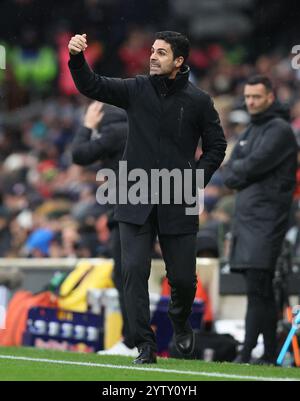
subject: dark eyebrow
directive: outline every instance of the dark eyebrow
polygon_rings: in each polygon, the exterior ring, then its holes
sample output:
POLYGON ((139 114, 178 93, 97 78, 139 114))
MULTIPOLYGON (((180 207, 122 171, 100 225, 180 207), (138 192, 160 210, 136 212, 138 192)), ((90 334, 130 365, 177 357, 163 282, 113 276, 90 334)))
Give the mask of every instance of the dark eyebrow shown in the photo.
MULTIPOLYGON (((168 52, 169 51, 163 48, 158 48, 157 51, 160 50, 162 50, 166 52, 167 54, 168 52)), ((155 50, 153 46, 152 45, 151 50, 155 50)))

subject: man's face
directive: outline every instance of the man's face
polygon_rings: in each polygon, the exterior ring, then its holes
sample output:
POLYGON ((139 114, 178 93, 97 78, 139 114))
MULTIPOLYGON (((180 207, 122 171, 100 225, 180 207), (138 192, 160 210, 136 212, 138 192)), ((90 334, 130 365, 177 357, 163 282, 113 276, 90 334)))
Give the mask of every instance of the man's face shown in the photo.
POLYGON ((154 43, 151 49, 150 62, 150 75, 165 75, 163 74, 169 75, 172 79, 176 74, 183 62, 183 57, 179 57, 175 59, 174 58, 173 52, 169 43, 162 40, 157 39, 154 43))
POLYGON ((257 84, 255 85, 245 85, 244 94, 245 101, 248 111, 250 115, 254 115, 263 112, 270 107, 270 106, 274 101, 274 96, 273 92, 267 90, 263 84, 257 84))

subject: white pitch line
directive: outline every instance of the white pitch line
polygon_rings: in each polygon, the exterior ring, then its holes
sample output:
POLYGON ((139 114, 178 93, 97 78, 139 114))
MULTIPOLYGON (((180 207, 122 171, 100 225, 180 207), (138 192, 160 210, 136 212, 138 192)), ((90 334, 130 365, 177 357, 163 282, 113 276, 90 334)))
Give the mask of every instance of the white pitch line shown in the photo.
POLYGON ((187 370, 183 371, 170 369, 137 367, 126 366, 118 365, 104 364, 84 362, 57 360, 37 358, 20 357, 8 355, 0 355, 0 359, 12 360, 16 360, 29 362, 48 363, 52 364, 71 365, 75 366, 96 367, 101 368, 122 369, 140 371, 154 372, 171 373, 186 375, 190 375, 210 377, 214 377, 232 379, 243 379, 247 380, 248 379, 258 381, 300 381, 297 379, 282 378, 268 377, 263 377, 242 375, 226 374, 214 372, 210 373, 206 372, 189 371, 187 370))

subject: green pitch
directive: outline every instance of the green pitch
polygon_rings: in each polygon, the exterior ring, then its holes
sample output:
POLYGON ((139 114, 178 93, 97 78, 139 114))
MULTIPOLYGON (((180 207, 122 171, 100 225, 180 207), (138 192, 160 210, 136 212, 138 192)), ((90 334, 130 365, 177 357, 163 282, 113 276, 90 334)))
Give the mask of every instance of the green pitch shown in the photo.
POLYGON ((34 380, 69 381, 174 381, 212 381, 221 380, 225 381, 240 380, 300 380, 300 369, 296 368, 264 367, 232 364, 228 363, 209 363, 201 361, 194 361, 159 358, 157 365, 145 365, 138 367, 132 364, 132 358, 115 356, 99 356, 95 354, 84 354, 24 348, 0 348, 0 381, 30 381, 34 380))

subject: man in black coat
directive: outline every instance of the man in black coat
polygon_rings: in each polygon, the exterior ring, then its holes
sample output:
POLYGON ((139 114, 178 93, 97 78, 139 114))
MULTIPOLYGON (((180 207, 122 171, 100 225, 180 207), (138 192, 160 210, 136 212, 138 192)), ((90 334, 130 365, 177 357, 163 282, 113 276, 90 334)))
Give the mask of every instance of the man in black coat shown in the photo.
MULTIPOLYGON (((189 82, 189 67, 184 64, 189 54, 189 40, 180 33, 167 31, 156 34, 156 39, 151 49, 150 62, 150 75, 126 79, 106 78, 91 71, 84 58, 83 53, 87 46, 86 35, 75 35, 69 42, 70 61, 69 66, 75 83, 79 91, 88 97, 123 108, 127 111, 129 123, 129 132, 123 158, 127 163, 128 172, 141 168, 149 177, 154 170, 190 169, 194 174, 196 169, 204 169, 204 185, 206 185, 215 171, 220 165, 225 155, 226 143, 217 113, 213 106, 210 96, 189 82), (203 154, 197 163, 193 160, 200 137, 202 141, 203 154)), ((123 279, 126 306, 131 334, 141 355, 133 362, 139 364, 156 362, 155 352, 156 348, 155 337, 150 325, 148 282, 151 263, 150 252, 154 237, 158 234, 171 288, 171 300, 169 308, 169 316, 172 322, 175 334, 175 343, 180 351, 187 354, 192 353, 194 346, 194 336, 188 320, 196 289, 196 235, 198 228, 198 216, 186 214, 186 202, 177 203, 165 204, 160 199, 158 203, 152 202, 152 198, 136 204, 119 202, 116 208, 115 218, 119 221, 121 238, 123 279)), ((189 183, 195 191, 195 180, 189 183)), ((124 186, 124 182, 119 182, 119 189, 124 186)))
POLYGON ((122 157, 124 151, 128 130, 127 114, 124 110, 110 105, 99 102, 92 102, 85 113, 83 125, 77 131, 72 144, 72 158, 74 163, 85 166, 101 160, 103 167, 117 170, 119 161, 122 157))
POLYGON ((261 76, 256 76, 249 79, 244 91, 245 100, 248 111, 251 116, 251 123, 241 136, 233 151, 230 159, 224 170, 225 183, 230 189, 237 189, 235 214, 232 231, 232 243, 230 259, 230 264, 233 271, 245 272, 248 302, 245 326, 245 340, 242 352, 236 362, 248 363, 250 359, 252 349, 256 346, 258 335, 263 333, 265 350, 261 362, 274 363, 276 358, 276 336, 277 316, 275 300, 272 282, 277 259, 280 253, 282 244, 287 227, 293 192, 296 180, 297 156, 297 147, 295 138, 288 121, 288 112, 276 101, 270 80, 261 76))
MULTIPOLYGON (((122 157, 124 151, 128 130, 127 114, 124 110, 114 106, 95 101, 90 104, 85 114, 83 124, 77 131, 72 144, 72 158, 74 163, 84 166, 88 165, 97 161, 101 161, 103 167, 112 169, 118 171, 119 161, 122 157)), ((124 300, 122 279, 120 234, 118 224, 113 217, 113 208, 109 212, 109 225, 111 232, 111 245, 114 262, 113 279, 115 286, 118 291, 123 324, 122 333, 122 340, 114 345, 111 349, 99 352, 99 354, 112 354, 130 356, 136 356, 136 349, 130 337, 130 333, 124 300)))

